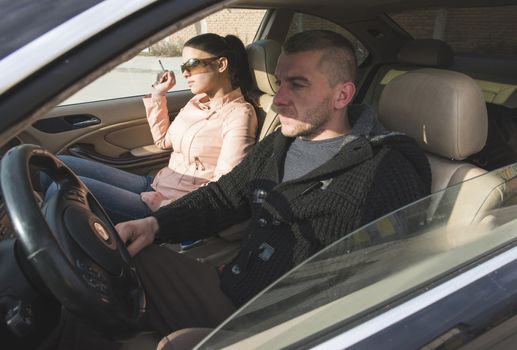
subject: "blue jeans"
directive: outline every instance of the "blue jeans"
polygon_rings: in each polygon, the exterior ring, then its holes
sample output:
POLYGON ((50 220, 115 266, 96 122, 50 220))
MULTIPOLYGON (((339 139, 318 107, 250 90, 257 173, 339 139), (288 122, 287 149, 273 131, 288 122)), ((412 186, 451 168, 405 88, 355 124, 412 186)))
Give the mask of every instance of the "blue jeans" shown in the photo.
MULTIPOLYGON (((144 176, 138 175, 96 162, 72 156, 58 156, 84 183, 90 190, 108 214, 114 224, 125 221, 141 218, 148 216, 152 213, 145 203, 140 199, 140 192, 153 191, 151 185, 153 178, 152 176, 144 176)), ((41 177, 41 183, 46 199, 57 191, 57 186, 45 173, 41 177)))

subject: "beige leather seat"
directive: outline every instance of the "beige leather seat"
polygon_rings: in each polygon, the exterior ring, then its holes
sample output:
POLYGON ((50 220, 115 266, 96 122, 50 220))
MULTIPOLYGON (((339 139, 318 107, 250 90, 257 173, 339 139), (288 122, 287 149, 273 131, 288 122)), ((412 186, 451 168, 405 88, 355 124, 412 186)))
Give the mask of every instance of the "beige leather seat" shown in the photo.
POLYGON ((375 73, 371 82, 367 82, 368 86, 362 103, 366 103, 371 105, 375 108, 377 108, 384 88, 392 79, 409 71, 424 68, 444 68, 451 67, 454 63, 454 55, 451 47, 446 43, 440 40, 432 39, 415 39, 407 42, 399 49, 395 62, 384 64, 376 68, 375 73))
POLYGON ((272 110, 273 98, 277 90, 276 79, 274 74, 277 61, 281 51, 281 47, 279 43, 273 40, 263 39, 255 42, 249 45, 247 49, 249 63, 255 85, 255 90, 253 91, 254 99, 257 103, 258 131, 258 140, 260 140, 272 132, 280 125, 277 113, 272 110))
MULTIPOLYGON (((486 173, 486 171, 462 160, 482 149, 485 144, 487 136, 487 113, 482 91, 473 79, 462 73, 430 68, 410 71, 392 80, 384 89, 379 102, 379 118, 387 129, 402 132, 414 138, 427 154, 432 172, 432 193, 486 173)), ((495 175, 481 178, 472 184, 478 187, 476 191, 465 188, 464 195, 459 191, 449 222, 456 224, 480 215, 484 211, 492 208, 503 199, 498 187, 504 181, 495 175)), ((432 216, 440 201, 438 196, 432 203, 428 215, 432 216)))
POLYGON ((385 88, 379 102, 379 118, 386 128, 405 133, 414 138, 427 153, 431 165, 433 178, 432 185, 432 193, 451 185, 479 175, 485 172, 481 168, 460 161, 482 149, 486 141, 487 135, 487 113, 482 92, 476 83, 466 75, 457 72, 435 69, 419 69, 407 73, 394 79, 385 88))
MULTIPOLYGON (((247 48, 248 59, 255 87, 251 92, 251 94, 257 106, 257 116, 258 120, 257 141, 261 140, 275 130, 280 126, 278 115, 273 109, 273 99, 277 89, 275 73, 276 64, 281 51, 281 47, 279 43, 273 40, 264 39, 252 43, 247 48)), ((218 236, 229 242, 240 240, 249 222, 243 222, 243 223, 235 225, 219 233, 218 236)))

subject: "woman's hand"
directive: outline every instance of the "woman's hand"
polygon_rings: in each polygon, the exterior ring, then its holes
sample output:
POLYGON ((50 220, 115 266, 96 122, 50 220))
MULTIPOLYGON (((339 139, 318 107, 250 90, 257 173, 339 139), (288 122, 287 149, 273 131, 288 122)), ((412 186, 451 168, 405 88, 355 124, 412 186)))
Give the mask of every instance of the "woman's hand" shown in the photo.
POLYGON ((176 83, 175 74, 171 71, 166 71, 162 73, 161 74, 161 78, 159 74, 157 81, 152 85, 152 86, 156 93, 159 94, 164 94, 170 90, 176 83))
POLYGON ((169 200, 159 192, 151 191, 147 192, 143 192, 140 194, 141 198, 141 199, 153 212, 157 210, 162 206, 171 202, 171 200, 169 200))
POLYGON ((127 248, 131 256, 136 255, 141 250, 154 242, 155 236, 159 230, 159 226, 157 220, 151 216, 143 219, 134 220, 120 223, 115 226, 116 229, 121 239, 127 246, 127 248))

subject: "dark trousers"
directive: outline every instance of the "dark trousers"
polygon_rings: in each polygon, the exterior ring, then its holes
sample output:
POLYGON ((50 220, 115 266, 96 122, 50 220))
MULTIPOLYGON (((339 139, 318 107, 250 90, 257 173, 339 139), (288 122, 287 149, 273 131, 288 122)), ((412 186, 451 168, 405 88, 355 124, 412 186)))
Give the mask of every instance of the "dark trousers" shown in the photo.
POLYGON ((207 264, 201 263, 183 254, 177 253, 167 248, 153 245, 147 247, 133 258, 145 290, 148 303, 147 312, 145 320, 150 327, 164 336, 178 329, 198 327, 209 328, 215 327, 235 311, 235 307, 225 294, 221 290, 219 277, 215 268, 207 264))
MULTIPOLYGON (((152 330, 157 332, 163 337, 177 330, 185 328, 214 328, 236 310, 233 304, 219 288, 220 281, 216 269, 210 265, 201 263, 189 257, 166 248, 155 245, 150 245, 133 258, 146 293, 147 303, 147 309, 142 326, 142 330, 152 330)), ((121 344, 107 339, 72 315, 65 313, 66 319, 57 349, 77 349, 116 350, 121 344)))

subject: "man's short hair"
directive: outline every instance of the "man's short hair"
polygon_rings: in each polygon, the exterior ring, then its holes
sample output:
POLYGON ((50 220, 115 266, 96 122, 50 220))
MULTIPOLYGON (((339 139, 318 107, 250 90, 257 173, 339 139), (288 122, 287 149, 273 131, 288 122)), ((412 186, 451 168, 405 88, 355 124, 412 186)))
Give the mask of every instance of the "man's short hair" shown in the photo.
POLYGON ((282 48, 284 53, 289 54, 317 50, 325 51, 318 65, 322 72, 326 75, 331 86, 335 86, 338 82, 350 81, 355 82, 357 61, 353 44, 343 36, 335 32, 326 30, 313 30, 297 33, 287 39, 282 48))

